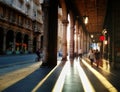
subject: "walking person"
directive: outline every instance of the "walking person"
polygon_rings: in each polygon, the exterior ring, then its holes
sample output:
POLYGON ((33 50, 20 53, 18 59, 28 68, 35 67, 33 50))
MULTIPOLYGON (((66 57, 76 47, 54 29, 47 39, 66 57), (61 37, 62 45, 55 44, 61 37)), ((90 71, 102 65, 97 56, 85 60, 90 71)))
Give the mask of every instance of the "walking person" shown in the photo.
POLYGON ((79 59, 80 61, 82 58, 82 49, 79 49, 78 53, 79 59))
POLYGON ((95 57, 93 49, 92 51, 91 49, 88 55, 91 63, 91 66, 93 66, 93 64, 95 57))
POLYGON ((100 59, 101 55, 100 57, 100 51, 99 53, 98 48, 95 53, 95 57, 97 65, 97 67, 99 67, 100 59))
POLYGON ((41 57, 40 55, 41 53, 41 49, 38 48, 36 52, 37 58, 38 59, 35 61, 40 61, 41 57))

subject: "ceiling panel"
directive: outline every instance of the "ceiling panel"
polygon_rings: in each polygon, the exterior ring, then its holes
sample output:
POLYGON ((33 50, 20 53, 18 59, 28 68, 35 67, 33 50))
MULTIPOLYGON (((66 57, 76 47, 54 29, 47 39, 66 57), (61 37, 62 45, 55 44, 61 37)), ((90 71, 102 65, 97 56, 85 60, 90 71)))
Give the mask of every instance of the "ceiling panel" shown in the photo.
POLYGON ((74 3, 78 11, 78 14, 81 16, 88 16, 89 20, 88 24, 86 25, 87 27, 87 31, 91 33, 96 32, 101 32, 103 29, 104 20, 106 9, 107 0, 73 0, 74 3))

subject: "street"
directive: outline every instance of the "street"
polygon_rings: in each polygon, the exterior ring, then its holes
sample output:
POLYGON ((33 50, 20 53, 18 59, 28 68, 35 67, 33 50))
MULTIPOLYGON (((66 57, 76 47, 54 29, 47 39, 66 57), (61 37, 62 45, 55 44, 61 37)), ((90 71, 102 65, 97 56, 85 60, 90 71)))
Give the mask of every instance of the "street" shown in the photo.
MULTIPOLYGON (((37 57, 36 54, 27 54, 25 55, 20 55, 8 56, 4 56, 2 57, 1 55, 0 60, 0 75, 6 74, 10 72, 24 68, 26 68, 30 66, 31 65, 33 65, 37 63, 38 65, 38 63, 42 63, 42 61, 40 62, 35 62, 35 58, 37 57)), ((58 57, 57 61, 58 60, 57 62, 59 63, 61 59, 61 57, 58 57)))
MULTIPOLYGON (((22 79, 23 79, 38 69, 39 69, 39 68, 42 63, 43 62, 35 62, 36 55, 34 54, 31 54, 27 55, 21 55, 17 56, 19 55, 11 56, 6 56, 0 57, 0 91, 17 82, 21 80, 22 79)), ((60 61, 61 57, 58 57, 58 61, 60 61)))
POLYGON ((36 57, 36 55, 34 54, 27 54, 25 55, 20 55, 6 56, 0 56, 0 68, 2 68, 14 65, 19 64, 27 63, 34 62, 36 57))

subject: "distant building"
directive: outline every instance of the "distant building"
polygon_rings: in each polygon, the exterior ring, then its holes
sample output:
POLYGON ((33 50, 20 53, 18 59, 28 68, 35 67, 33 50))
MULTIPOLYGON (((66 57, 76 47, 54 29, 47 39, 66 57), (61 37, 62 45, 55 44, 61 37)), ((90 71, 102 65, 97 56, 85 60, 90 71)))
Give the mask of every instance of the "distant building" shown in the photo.
POLYGON ((42 24, 43 26, 42 13, 41 5, 39 1, 39 0, 0 0, 0 55, 3 54, 14 54, 33 53, 37 48, 41 48, 43 43, 43 29, 42 24))

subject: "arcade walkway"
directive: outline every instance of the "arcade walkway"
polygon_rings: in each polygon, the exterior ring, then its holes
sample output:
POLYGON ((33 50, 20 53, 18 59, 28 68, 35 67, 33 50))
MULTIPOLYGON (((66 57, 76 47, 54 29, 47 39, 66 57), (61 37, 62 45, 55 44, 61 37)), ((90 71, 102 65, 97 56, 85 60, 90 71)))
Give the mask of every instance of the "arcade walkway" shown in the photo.
POLYGON ((57 66, 55 68, 45 67, 39 67, 41 64, 41 62, 35 63, 30 66, 26 66, 26 68, 15 71, 10 73, 9 76, 8 78, 7 75, 7 74, 0 75, 0 91, 3 92, 120 92, 120 77, 119 71, 109 71, 108 66, 107 68, 101 67, 98 68, 94 65, 95 66, 91 67, 87 59, 82 59, 82 61, 81 61, 78 59, 77 59, 73 61, 75 62, 68 60, 66 63, 62 62, 59 61, 57 66), (28 72, 30 73, 27 73, 28 72))

